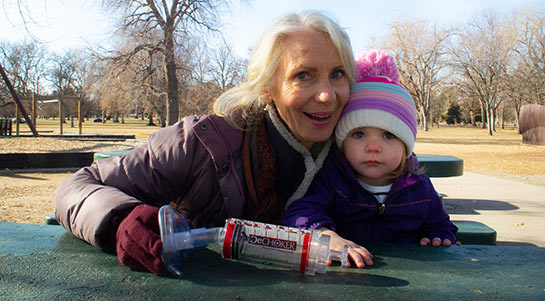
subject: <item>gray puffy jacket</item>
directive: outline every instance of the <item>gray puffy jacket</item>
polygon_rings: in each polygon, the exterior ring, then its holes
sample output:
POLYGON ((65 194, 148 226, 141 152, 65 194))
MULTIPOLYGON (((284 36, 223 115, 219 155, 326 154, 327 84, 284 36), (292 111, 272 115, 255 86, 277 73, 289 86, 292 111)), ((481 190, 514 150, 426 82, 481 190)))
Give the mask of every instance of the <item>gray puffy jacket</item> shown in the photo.
POLYGON ((60 224, 79 238, 102 250, 113 251, 112 239, 122 218, 137 205, 144 203, 156 206, 172 203, 178 209, 198 227, 221 226, 227 217, 242 217, 245 195, 242 162, 242 148, 243 132, 233 127, 222 118, 214 115, 209 115, 204 117, 187 117, 176 124, 155 132, 148 139, 147 144, 136 148, 123 156, 99 160, 75 173, 58 187, 54 202, 56 217, 60 224))

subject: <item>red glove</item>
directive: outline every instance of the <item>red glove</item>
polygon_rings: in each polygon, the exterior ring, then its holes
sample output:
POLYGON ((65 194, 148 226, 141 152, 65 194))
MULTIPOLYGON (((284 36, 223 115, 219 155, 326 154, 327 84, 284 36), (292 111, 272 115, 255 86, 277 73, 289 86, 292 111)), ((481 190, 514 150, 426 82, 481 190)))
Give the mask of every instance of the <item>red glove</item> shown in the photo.
POLYGON ((120 262, 133 270, 142 271, 149 271, 157 275, 167 275, 168 271, 161 259, 162 247, 158 218, 158 214, 159 208, 144 204, 136 206, 120 224, 116 234, 116 246, 117 256, 120 262))

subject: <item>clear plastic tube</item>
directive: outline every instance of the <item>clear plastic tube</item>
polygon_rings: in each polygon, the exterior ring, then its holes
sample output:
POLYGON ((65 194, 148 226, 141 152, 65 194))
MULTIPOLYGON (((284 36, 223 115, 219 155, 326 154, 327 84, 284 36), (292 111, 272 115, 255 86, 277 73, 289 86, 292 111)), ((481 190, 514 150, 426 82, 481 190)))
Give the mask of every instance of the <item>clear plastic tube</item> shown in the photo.
POLYGON ((219 244, 223 258, 247 262, 270 264, 303 272, 308 275, 313 275, 317 272, 325 274, 328 260, 341 261, 341 266, 346 267, 347 259, 347 247, 341 252, 329 250, 330 236, 321 234, 319 230, 312 231, 263 223, 232 218, 227 220, 223 228, 205 228, 191 229, 183 215, 168 206, 163 206, 159 212, 159 220, 163 245, 163 262, 172 273, 178 276, 182 275, 181 266, 192 249, 205 247, 213 243, 219 244))

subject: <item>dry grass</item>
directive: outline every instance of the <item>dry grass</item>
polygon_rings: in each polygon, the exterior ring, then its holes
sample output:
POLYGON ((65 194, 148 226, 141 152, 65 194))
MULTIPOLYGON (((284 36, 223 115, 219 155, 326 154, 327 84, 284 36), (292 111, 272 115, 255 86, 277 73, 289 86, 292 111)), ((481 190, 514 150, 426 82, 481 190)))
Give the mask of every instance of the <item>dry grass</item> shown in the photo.
POLYGON ((418 132, 415 148, 416 153, 452 155, 464 159, 464 171, 486 174, 508 178, 514 177, 515 180, 526 180, 532 184, 545 185, 545 146, 522 144, 522 137, 516 129, 498 129, 493 136, 489 136, 486 130, 478 128, 444 127, 434 128, 427 132, 422 131, 418 132))
MULTIPOLYGON (((148 121, 131 118, 126 118, 124 124, 120 123, 115 123, 109 120, 104 124, 100 122, 96 123, 91 120, 85 120, 82 124, 82 132, 85 134, 108 134, 131 135, 135 135, 135 139, 140 140, 144 140, 154 131, 158 130, 160 126, 147 126, 148 121)), ((58 134, 60 129, 59 120, 47 119, 38 119, 37 128, 38 132, 43 135, 52 134, 58 134)), ((79 132, 77 119, 74 122, 74 127, 71 127, 71 122, 67 121, 63 126, 63 130, 65 134, 76 134, 79 132)), ((29 135, 31 132, 29 128, 26 124, 20 124, 20 128, 21 134, 29 135)), ((13 125, 13 131, 15 134, 15 125, 13 125)))

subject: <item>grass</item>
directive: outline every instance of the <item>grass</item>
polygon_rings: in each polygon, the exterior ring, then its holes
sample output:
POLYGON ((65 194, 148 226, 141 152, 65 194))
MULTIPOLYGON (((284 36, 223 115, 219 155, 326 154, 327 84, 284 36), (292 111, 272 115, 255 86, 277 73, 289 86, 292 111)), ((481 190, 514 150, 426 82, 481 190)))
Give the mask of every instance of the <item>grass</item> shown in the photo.
POLYGON ((438 129, 434 128, 427 132, 422 131, 418 132, 415 148, 415 153, 426 154, 439 154, 455 156, 464 159, 464 171, 488 174, 508 174, 525 176, 538 175, 545 175, 545 146, 522 144, 522 138, 517 129, 497 129, 493 136, 489 136, 484 128, 442 127, 438 129))
MULTIPOLYGON (((439 128, 433 128, 426 132, 419 129, 414 153, 425 154, 439 154, 455 156, 464 159, 464 171, 488 174, 507 174, 523 176, 545 175, 545 146, 522 144, 522 137, 516 129, 498 129, 493 136, 488 136, 486 129, 462 127, 451 127, 443 126, 439 128)), ((109 119, 105 124, 88 121, 83 122, 83 133, 88 134, 92 133, 107 134, 134 134, 137 140, 144 140, 153 132, 161 128, 157 126, 147 126, 147 120, 142 120, 131 118, 125 118, 125 124, 114 123, 109 119)), ((59 120, 51 120, 39 119, 37 126, 38 131, 45 134, 59 131, 59 120)), ((70 122, 64 123, 64 133, 78 133, 77 121, 74 121, 75 127, 70 127, 70 122)), ((27 124, 21 124, 21 131, 25 134, 30 133, 27 124)))
MULTIPOLYGON (((149 135, 160 128, 160 126, 148 126, 148 120, 143 120, 132 118, 125 118, 125 123, 115 123, 109 120, 104 124, 100 122, 94 123, 91 118, 82 123, 82 132, 85 134, 108 134, 135 135, 136 140, 146 140, 149 135)), ((52 134, 59 134, 59 119, 38 119, 37 128, 38 132, 43 135, 52 134)), ((74 121, 74 127, 71 127, 71 122, 67 121, 63 126, 63 132, 66 134, 76 134, 79 132, 77 118, 74 121)), ((27 124, 20 124, 20 130, 22 134, 32 134, 27 124)), ((15 123, 13 126, 13 133, 15 133, 15 123)))

